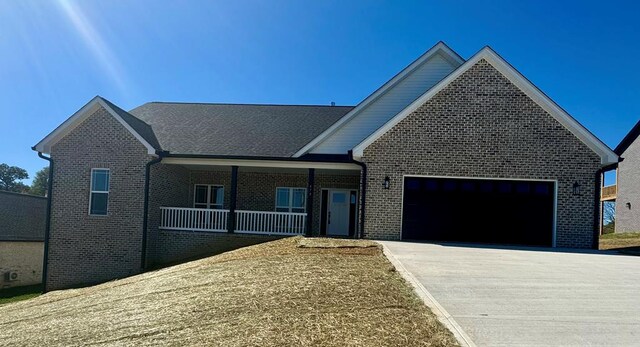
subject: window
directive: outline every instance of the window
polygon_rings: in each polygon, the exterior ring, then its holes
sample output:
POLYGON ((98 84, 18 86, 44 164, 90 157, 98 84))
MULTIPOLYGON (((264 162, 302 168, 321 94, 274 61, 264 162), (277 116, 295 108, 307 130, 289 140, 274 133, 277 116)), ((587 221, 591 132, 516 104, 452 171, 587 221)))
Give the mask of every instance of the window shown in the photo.
POLYGON ((194 201, 194 208, 215 209, 223 209, 224 193, 224 187, 220 185, 211 185, 195 184, 194 201))
POLYGON ((306 188, 276 188, 276 212, 289 212, 304 213, 306 205, 306 188))
POLYGON ((89 215, 107 215, 108 206, 109 186, 110 173, 109 169, 92 169, 91 172, 90 200, 89 204, 90 206, 89 215))

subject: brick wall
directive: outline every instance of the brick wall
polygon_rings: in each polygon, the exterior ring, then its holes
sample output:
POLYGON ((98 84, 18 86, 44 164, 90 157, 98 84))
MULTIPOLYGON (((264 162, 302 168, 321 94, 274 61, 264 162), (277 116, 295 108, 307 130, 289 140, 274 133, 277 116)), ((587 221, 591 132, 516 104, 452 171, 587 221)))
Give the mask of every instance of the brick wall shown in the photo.
POLYGON ((47 290, 52 290, 99 282, 132 275, 141 271, 141 245, 145 165, 151 158, 144 147, 116 120, 101 107, 53 146, 51 156, 54 161, 51 225, 48 264, 47 290), (110 188, 107 216, 90 216, 88 211, 91 174, 91 168, 110 168, 110 188))
POLYGON ((0 241, 0 288, 16 287, 21 286, 32 285, 41 283, 42 273, 44 242, 40 241, 0 241), (8 272, 16 272, 18 276, 17 280, 11 281, 6 281, 5 274, 8 272))
POLYGON ((44 197, 1 191, 0 192, 0 241, 17 240, 44 240, 46 216, 47 199, 44 197))
POLYGON ((363 151, 363 160, 368 166, 368 172, 365 231, 366 238, 400 239, 403 174, 443 176, 536 179, 549 179, 558 181, 557 246, 589 248, 592 244, 594 221, 595 177, 600 164, 600 158, 483 59, 363 151), (582 196, 572 195, 572 184, 577 181, 582 185, 582 196), (389 191, 382 189, 381 183, 387 175, 392 179, 389 191))
POLYGON ((616 207, 615 232, 640 232, 640 140, 637 140, 621 155, 625 159, 619 163, 616 207), (626 204, 630 203, 630 209, 626 204))

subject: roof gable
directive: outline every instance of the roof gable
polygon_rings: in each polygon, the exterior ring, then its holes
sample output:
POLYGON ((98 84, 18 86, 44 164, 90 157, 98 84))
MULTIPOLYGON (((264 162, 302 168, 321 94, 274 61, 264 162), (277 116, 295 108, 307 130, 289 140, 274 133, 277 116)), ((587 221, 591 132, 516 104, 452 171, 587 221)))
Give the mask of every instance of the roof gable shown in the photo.
POLYGON ((614 150, 615 153, 620 156, 633 144, 640 135, 640 121, 638 121, 638 122, 623 139, 616 147, 614 150))
POLYGON ((442 42, 439 42, 360 103, 354 109, 299 150, 294 156, 298 157, 306 153, 333 154, 346 153, 367 136, 384 124, 392 117, 463 63, 463 59, 442 42))
POLYGON ((602 166, 618 162, 618 156, 608 147, 535 86, 488 46, 481 50, 435 86, 421 96, 392 118, 385 124, 353 148, 353 155, 357 158, 362 156, 365 149, 403 119, 412 113, 423 104, 429 100, 458 77, 482 59, 484 59, 548 113, 593 151, 600 156, 602 166))
POLYGON ((100 96, 96 96, 90 101, 34 146, 33 149, 39 152, 46 153, 50 153, 53 145, 68 134, 86 119, 96 111, 99 107, 103 108, 121 124, 142 144, 147 148, 148 154, 156 156, 156 151, 160 149, 158 142, 154 134, 149 125, 131 115, 100 96))

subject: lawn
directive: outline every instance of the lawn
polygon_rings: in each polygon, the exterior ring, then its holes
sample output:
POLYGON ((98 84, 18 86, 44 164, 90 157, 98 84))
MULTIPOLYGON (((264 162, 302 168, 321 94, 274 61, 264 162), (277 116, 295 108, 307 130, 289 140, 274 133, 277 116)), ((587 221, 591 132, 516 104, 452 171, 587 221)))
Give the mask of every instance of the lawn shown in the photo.
POLYGON ((617 250, 626 253, 631 254, 640 255, 640 232, 636 233, 613 233, 607 234, 600 236, 600 250, 617 250))
POLYGON ((174 345, 267 346, 456 346, 455 338, 435 317, 394 269, 377 245, 368 241, 307 239, 294 237, 258 245, 96 286, 79 289, 51 292, 33 299, 0 306, 0 342, 9 345, 38 345, 55 346, 100 344, 105 345, 174 345))
POLYGON ((30 299, 38 296, 41 294, 42 286, 38 284, 39 285, 25 286, 12 288, 0 289, 0 305, 6 304, 10 303, 30 299))

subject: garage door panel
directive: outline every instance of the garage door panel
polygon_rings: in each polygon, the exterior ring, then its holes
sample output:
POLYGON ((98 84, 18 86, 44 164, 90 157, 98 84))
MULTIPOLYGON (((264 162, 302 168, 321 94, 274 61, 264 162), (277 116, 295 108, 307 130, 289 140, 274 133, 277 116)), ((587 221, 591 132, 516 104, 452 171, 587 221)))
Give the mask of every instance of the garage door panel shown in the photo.
POLYGON ((407 177, 404 184, 403 215, 403 239, 446 241, 498 243, 535 245, 551 245, 552 238, 554 207, 554 182, 456 179, 415 177, 407 177))

